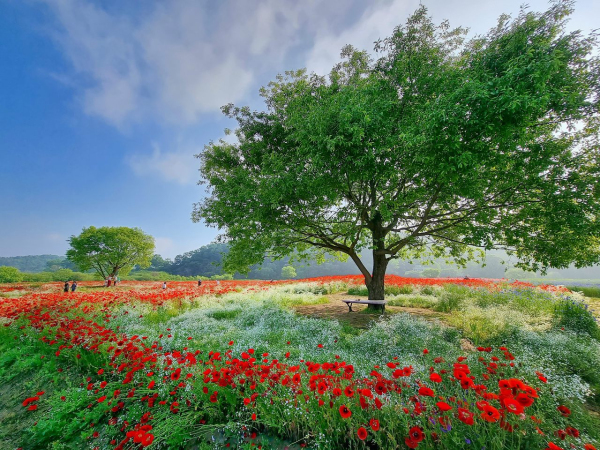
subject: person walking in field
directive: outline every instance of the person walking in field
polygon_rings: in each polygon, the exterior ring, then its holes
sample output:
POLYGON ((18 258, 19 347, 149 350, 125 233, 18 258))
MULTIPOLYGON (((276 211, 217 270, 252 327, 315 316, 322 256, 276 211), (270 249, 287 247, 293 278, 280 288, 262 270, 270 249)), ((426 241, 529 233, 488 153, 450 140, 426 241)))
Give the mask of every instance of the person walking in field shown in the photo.
POLYGON ((71 286, 71 292, 75 292, 77 288, 78 284, 77 285, 77 281, 73 281, 72 285, 71 286))
POLYGON ((164 283, 163 281, 162 288, 163 290, 167 289, 167 285, 166 280, 164 283))
POLYGON ((113 277, 108 277, 107 280, 107 287, 110 287, 111 286, 112 278, 113 277))
POLYGON ((64 292, 68 293, 69 291, 69 282, 67 281, 65 281, 64 288, 64 292))
POLYGON ((202 284, 202 280, 200 278, 198 281, 198 286, 199 288, 202 284))

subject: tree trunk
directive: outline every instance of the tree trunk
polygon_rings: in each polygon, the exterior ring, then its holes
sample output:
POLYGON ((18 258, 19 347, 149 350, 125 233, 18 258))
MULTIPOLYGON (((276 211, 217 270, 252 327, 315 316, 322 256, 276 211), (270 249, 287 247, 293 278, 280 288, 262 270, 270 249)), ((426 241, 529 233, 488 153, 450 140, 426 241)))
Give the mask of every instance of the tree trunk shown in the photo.
MULTIPOLYGON (((384 300, 385 296, 384 289, 385 288, 384 279, 388 262, 384 255, 377 255, 374 251, 373 270, 370 282, 366 284, 369 300, 384 300)), ((368 305, 368 309, 376 311, 383 311, 383 305, 368 305)))
MULTIPOLYGON (((384 279, 388 263, 385 251, 385 237, 387 233, 382 226, 382 219, 381 215, 377 210, 369 222, 373 240, 373 268, 371 277, 369 279, 365 277, 365 282, 369 296, 369 300, 384 300, 384 279)), ((384 305, 368 305, 368 309, 374 311, 384 311, 384 305)))

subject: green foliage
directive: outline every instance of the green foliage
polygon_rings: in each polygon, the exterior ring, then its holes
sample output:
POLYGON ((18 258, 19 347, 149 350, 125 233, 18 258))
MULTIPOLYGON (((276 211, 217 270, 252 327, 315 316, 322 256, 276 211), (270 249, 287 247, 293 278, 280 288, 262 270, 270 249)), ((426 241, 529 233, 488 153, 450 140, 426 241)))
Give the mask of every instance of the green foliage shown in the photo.
POLYGON ((586 304, 570 297, 563 297, 555 306, 555 318, 556 326, 562 328, 578 332, 587 333, 592 337, 600 340, 600 329, 596 319, 586 304))
MULTIPOLYGON (((199 277, 188 277, 176 275, 171 274, 166 272, 158 271, 141 270, 139 271, 132 272, 128 275, 121 278, 124 280, 149 281, 176 281, 197 280, 199 277)), ((206 279, 206 277, 202 277, 200 278, 206 279)))
POLYGON ((521 269, 517 268, 511 268, 506 270, 505 274, 505 278, 514 280, 515 279, 523 280, 524 279, 530 279, 535 277, 535 273, 529 271, 525 271, 521 269))
POLYGON ((416 270, 412 270, 405 272, 405 274, 403 274, 407 277, 414 278, 420 278, 423 276, 422 271, 416 270))
MULTIPOLYGON (((385 286, 384 291, 386 295, 398 295, 409 294, 413 292, 413 287, 409 285, 399 286, 395 286, 385 286)), ((347 291, 349 295, 368 296, 368 291, 366 287, 362 286, 358 286, 354 285, 349 287, 347 291)))
POLYGON ((6 266, 0 266, 0 283, 6 283, 21 282, 23 279, 23 275, 17 268, 6 266))
POLYGON ((436 277, 440 276, 440 269, 434 268, 426 268, 428 269, 424 269, 422 272, 423 277, 428 278, 438 278, 436 277))
POLYGON ((69 280, 78 281, 92 281, 101 279, 97 273, 86 273, 73 271, 69 269, 60 269, 52 272, 26 273, 23 273, 23 281, 32 282, 40 282, 65 281, 69 280))
POLYGON ((126 275, 136 265, 142 268, 147 267, 151 264, 154 248, 154 238, 146 234, 139 228, 117 227, 105 227, 97 228, 92 226, 84 229, 79 236, 71 236, 69 240, 71 247, 67 252, 67 258, 81 269, 85 271, 93 269, 104 278, 109 276, 126 275))
POLYGON ((288 266, 284 266, 281 270, 281 278, 284 279, 292 279, 296 277, 297 275, 295 270, 293 266, 287 265, 288 266))
POLYGON ((40 272, 46 270, 47 262, 54 260, 54 261, 64 259, 57 255, 30 255, 28 256, 0 257, 0 266, 7 266, 14 267, 23 272, 40 272))
POLYGON ((202 276, 211 277, 222 273, 221 264, 223 254, 227 253, 229 249, 228 245, 224 244, 209 244, 198 249, 176 256, 173 262, 169 266, 162 269, 171 273, 184 276, 202 276))
POLYGON ((444 286, 439 299, 438 303, 434 306, 434 310, 446 313, 460 309, 466 297, 471 296, 471 289, 467 287, 463 286, 449 284, 444 286))
POLYGON ((589 287, 581 286, 567 286, 568 289, 575 292, 579 292, 588 297, 591 297, 600 298, 600 287, 588 286, 589 287))

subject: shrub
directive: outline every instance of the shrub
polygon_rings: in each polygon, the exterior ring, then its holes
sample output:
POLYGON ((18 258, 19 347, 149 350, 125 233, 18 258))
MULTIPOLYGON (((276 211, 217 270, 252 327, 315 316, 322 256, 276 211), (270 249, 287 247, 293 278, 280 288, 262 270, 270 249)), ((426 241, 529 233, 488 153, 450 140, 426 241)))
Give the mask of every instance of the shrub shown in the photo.
POLYGON ((391 299, 388 303, 389 306, 402 306, 422 308, 433 308, 438 303, 438 299, 434 296, 420 295, 414 295, 410 294, 408 295, 401 295, 391 299))
POLYGON ((406 277, 415 278, 421 278, 422 276, 422 275, 421 271, 413 270, 405 272, 404 276, 406 277))
POLYGON ((366 296, 368 296, 368 291, 366 287, 362 286, 351 286, 347 291, 349 295, 366 296))
POLYGON ((422 275, 427 278, 435 278, 439 277, 440 273, 440 270, 436 268, 429 268, 422 271, 422 275))
POLYGON ((596 319, 588 308, 587 304, 567 296, 564 296, 555 306, 554 313, 556 326, 577 332, 584 332, 596 339, 600 339, 600 331, 596 319))
MULTIPOLYGON (((384 291, 385 295, 401 295, 410 294, 413 292, 413 288, 411 285, 407 285, 399 286, 391 285, 389 286, 385 286, 384 291)), ((351 286, 347 291, 349 295, 368 296, 368 289, 364 286, 351 286)))
POLYGON ((436 311, 445 312, 450 312, 459 309, 465 299, 471 295, 471 291, 469 287, 449 284, 444 286, 437 304, 434 308, 436 311))
POLYGON ((402 295, 411 294, 414 290, 413 286, 411 285, 405 285, 397 286, 391 285, 385 287, 385 294, 390 295, 402 295))
POLYGON ((574 292, 578 292, 588 297, 591 297, 600 298, 600 287, 596 287, 592 286, 588 287, 580 286, 567 286, 568 289, 574 292))

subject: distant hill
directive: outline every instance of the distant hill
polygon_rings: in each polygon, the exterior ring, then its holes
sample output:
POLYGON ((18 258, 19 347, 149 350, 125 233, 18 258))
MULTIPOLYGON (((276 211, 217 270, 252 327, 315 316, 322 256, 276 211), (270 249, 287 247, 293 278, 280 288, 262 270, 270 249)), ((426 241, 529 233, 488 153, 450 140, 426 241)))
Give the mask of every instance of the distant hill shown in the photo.
POLYGON ((46 263, 51 260, 64 259, 64 256, 52 255, 31 255, 28 256, 0 257, 0 266, 8 266, 17 268, 22 272, 41 272, 47 269, 46 263))

